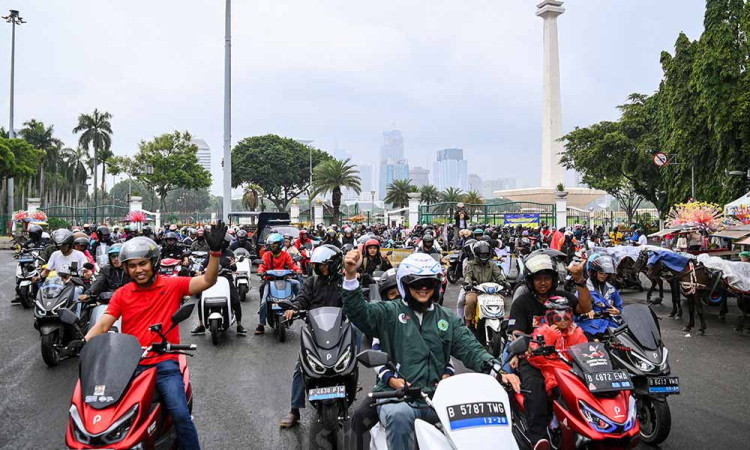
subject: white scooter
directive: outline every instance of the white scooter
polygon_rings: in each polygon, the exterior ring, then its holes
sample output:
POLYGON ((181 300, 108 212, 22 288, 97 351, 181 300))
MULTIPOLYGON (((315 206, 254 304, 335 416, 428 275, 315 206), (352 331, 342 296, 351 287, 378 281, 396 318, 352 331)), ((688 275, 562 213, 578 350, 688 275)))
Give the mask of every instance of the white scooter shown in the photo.
POLYGON ((220 269, 216 282, 213 286, 202 292, 199 305, 202 315, 203 320, 210 332, 213 345, 219 344, 220 335, 229 329, 235 322, 235 316, 231 304, 230 284, 224 275, 227 273, 228 269, 220 269))
POLYGON ((246 301, 250 289, 251 255, 245 248, 239 248, 234 251, 236 270, 234 279, 239 295, 239 299, 242 303, 246 301))
POLYGON ((486 282, 472 288, 478 294, 477 309, 478 318, 477 323, 477 329, 483 328, 486 347, 491 350, 494 357, 498 358, 502 352, 505 342, 505 333, 502 329, 502 323, 510 309, 510 302, 503 293, 505 289, 501 285, 491 282, 486 282))
MULTIPOLYGON (((440 420, 438 426, 419 419, 415 420, 415 429, 417 444, 420 449, 441 450, 470 450, 499 449, 518 450, 519 448, 513 435, 513 428, 509 398, 507 392, 493 376, 476 373, 467 373, 452 376, 441 381, 431 399, 418 388, 409 387, 404 390, 372 393, 368 395, 372 400, 399 401, 420 399, 436 412, 440 420)), ((359 362, 368 367, 391 364, 386 353, 369 350, 358 355, 359 362)), ((388 450, 385 429, 379 422, 370 432, 370 450, 388 450)))

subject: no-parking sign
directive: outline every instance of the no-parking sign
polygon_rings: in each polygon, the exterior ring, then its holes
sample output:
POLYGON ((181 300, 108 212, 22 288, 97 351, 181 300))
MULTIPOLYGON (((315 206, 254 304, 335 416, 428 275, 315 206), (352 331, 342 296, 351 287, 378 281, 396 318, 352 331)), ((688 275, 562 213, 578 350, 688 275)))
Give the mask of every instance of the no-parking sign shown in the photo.
POLYGON ((654 164, 658 167, 661 167, 667 164, 668 160, 668 156, 664 153, 660 152, 658 152, 654 155, 653 160, 654 164))

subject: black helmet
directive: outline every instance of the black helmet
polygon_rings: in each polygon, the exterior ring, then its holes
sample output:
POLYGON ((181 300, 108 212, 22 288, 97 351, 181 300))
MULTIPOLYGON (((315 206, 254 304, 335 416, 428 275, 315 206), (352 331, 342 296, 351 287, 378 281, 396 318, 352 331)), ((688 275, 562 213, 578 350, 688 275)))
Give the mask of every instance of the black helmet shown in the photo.
POLYGON ((383 273, 378 283, 378 289, 382 300, 387 300, 386 295, 387 291, 397 286, 397 270, 394 268, 392 268, 383 273))
POLYGON ((319 276, 323 276, 322 275, 317 264, 327 264, 328 266, 329 276, 336 276, 341 274, 343 263, 343 252, 335 246, 330 244, 325 244, 315 248, 310 259, 310 263, 315 265, 314 266, 315 273, 319 276))
POLYGON ((89 239, 85 237, 79 237, 74 239, 74 245, 82 245, 88 247, 89 243, 89 239))
POLYGON ((492 255, 492 251, 490 246, 488 242, 482 241, 478 241, 473 247, 473 252, 476 258, 483 263, 487 262, 491 259, 492 255))
POLYGON ((432 234, 425 234, 423 238, 422 239, 423 244, 427 244, 429 243, 430 245, 434 244, 434 238, 432 234))
POLYGON ((178 236, 176 232, 168 232, 165 237, 164 239, 166 240, 170 240, 171 239, 176 241, 179 240, 178 236))
POLYGON ((30 239, 35 241, 40 240, 43 232, 42 226, 35 224, 31 224, 28 228, 28 232, 29 236, 30 239))
POLYGON ((122 244, 119 257, 120 261, 125 264, 132 259, 138 259, 142 258, 150 260, 153 268, 155 272, 160 260, 160 250, 157 244, 149 238, 142 236, 135 237, 122 244))
POLYGON ((74 235, 69 229, 62 229, 55 230, 52 235, 52 240, 58 247, 64 245, 72 245, 74 241, 74 235))
POLYGON ((97 236, 98 236, 100 241, 104 242, 109 240, 110 236, 110 231, 108 227, 106 226, 101 226, 96 230, 97 236))
POLYGON ((326 233, 327 237, 330 239, 335 239, 337 234, 335 230, 331 228, 329 228, 326 233))
POLYGON ((524 261, 524 276, 525 282, 530 291, 534 293, 533 279, 537 274, 548 273, 552 276, 552 286, 550 291, 553 291, 557 289, 558 279, 558 273, 556 269, 556 264, 552 258, 552 257, 544 253, 538 253, 534 254, 530 254, 524 261))
POLYGON ((245 240, 247 237, 248 236, 247 231, 241 229, 237 232, 236 236, 238 240, 245 240))

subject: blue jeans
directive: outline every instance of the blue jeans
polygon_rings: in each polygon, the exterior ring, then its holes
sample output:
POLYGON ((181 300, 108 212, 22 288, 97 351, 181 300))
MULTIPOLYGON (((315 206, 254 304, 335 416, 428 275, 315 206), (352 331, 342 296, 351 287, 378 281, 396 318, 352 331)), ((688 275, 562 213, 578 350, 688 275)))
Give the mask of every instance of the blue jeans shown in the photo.
MULTIPOLYGON (((260 303, 259 316, 259 325, 266 325, 267 321, 267 314, 266 301, 269 294, 268 282, 266 282, 263 287, 263 292, 260 303)), ((300 282, 295 279, 290 279, 292 290, 294 297, 298 296, 300 289, 300 282)))
POLYGON ((421 419, 431 423, 437 423, 439 419, 436 413, 431 408, 427 407, 423 404, 418 404, 424 407, 415 407, 405 402, 389 403, 378 406, 379 421, 384 426, 386 433, 386 438, 389 450, 411 450, 416 448, 416 439, 414 421, 417 419, 421 419))
MULTIPOLYGON (((161 396, 161 400, 169 413, 171 417, 176 431, 178 447, 183 450, 200 449, 197 431, 191 417, 187 402, 182 374, 177 361, 169 360, 156 364, 157 375, 156 380, 156 388, 161 396)), ((137 374, 148 368, 154 366, 138 366, 137 374)))
POLYGON ((299 357, 298 357, 292 377, 291 394, 291 407, 294 409, 298 409, 305 408, 305 388, 303 376, 301 369, 301 363, 299 357))

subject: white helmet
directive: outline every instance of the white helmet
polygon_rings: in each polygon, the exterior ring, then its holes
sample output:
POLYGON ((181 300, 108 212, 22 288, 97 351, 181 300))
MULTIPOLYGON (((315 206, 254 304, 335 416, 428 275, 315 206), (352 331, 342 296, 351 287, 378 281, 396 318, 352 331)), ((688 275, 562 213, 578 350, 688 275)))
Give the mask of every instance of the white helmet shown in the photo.
POLYGON ((406 258, 399 264, 397 274, 397 285, 402 298, 406 300, 406 286, 419 279, 435 279, 435 290, 437 295, 439 295, 439 286, 441 281, 442 269, 439 263, 429 255, 424 253, 413 253, 406 258))

